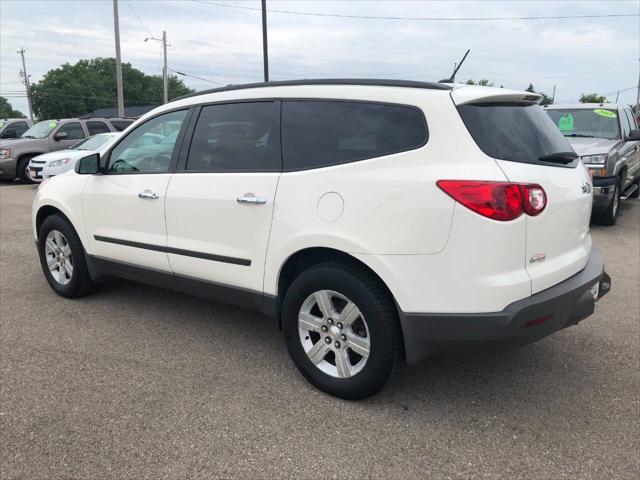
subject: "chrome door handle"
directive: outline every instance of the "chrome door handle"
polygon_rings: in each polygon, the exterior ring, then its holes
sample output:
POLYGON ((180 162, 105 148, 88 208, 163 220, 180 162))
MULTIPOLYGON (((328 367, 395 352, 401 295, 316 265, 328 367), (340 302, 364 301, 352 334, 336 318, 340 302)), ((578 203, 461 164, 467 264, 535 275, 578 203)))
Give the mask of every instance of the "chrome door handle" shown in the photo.
POLYGON ((247 193, 242 196, 237 198, 237 202, 240 203, 245 204, 262 205, 267 203, 267 199, 264 197, 255 196, 253 193, 247 193))
POLYGON ((159 197, 159 195, 158 194, 147 189, 147 190, 138 194, 138 197, 144 199, 158 199, 159 197))

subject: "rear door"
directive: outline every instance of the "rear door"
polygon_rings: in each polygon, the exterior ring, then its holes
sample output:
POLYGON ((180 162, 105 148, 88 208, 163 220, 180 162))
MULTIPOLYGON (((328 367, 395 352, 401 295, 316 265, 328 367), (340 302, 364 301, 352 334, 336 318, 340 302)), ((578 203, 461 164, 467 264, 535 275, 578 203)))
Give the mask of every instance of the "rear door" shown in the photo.
POLYGON ((198 114, 191 143, 187 153, 181 159, 182 169, 173 176, 168 189, 166 201, 167 243, 171 268, 184 281, 189 277, 220 285, 230 285, 240 289, 262 292, 264 265, 273 212, 276 189, 281 170, 279 118, 279 103, 274 101, 249 101, 203 106, 198 114))
POLYGON ((562 281, 583 269, 587 262, 591 248, 589 226, 592 204, 592 190, 591 179, 579 160, 570 160, 575 154, 569 144, 551 120, 538 105, 523 97, 519 99, 515 97, 502 98, 498 95, 494 97, 468 100, 458 105, 458 109, 467 127, 477 144, 485 153, 494 159, 511 182, 540 184, 546 192, 547 205, 544 211, 535 217, 526 216, 526 244, 523 249, 523 262, 532 282, 532 293, 537 293, 562 281))

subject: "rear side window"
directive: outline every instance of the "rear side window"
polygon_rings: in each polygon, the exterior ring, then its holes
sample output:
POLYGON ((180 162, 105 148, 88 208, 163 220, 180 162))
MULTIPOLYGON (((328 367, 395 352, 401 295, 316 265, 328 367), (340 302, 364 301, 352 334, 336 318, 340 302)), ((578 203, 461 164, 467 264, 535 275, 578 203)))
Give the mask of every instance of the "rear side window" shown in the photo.
POLYGON ((212 105, 203 107, 198 119, 189 151, 186 168, 191 171, 210 172, 235 172, 280 171, 281 165, 276 117, 276 103, 269 101, 263 102, 249 102, 212 105))
POLYGON ((424 145, 428 139, 428 132, 425 119, 421 111, 415 108, 395 105, 363 102, 306 100, 282 102, 282 143, 284 171, 309 169, 341 164, 378 157, 415 149, 424 145))
POLYGON ((539 105, 522 104, 494 103, 492 104, 467 104, 458 106, 458 110, 468 130, 476 143, 485 154, 493 158, 523 163, 542 164, 539 158, 558 153, 573 152, 572 148, 560 131, 539 105))
POLYGON ((87 121, 86 124, 90 136, 101 133, 107 133, 110 131, 106 124, 104 122, 98 121, 87 121))
POLYGON ((127 127, 133 123, 133 120, 111 120, 110 122, 117 132, 118 131, 122 131, 127 128, 127 127))

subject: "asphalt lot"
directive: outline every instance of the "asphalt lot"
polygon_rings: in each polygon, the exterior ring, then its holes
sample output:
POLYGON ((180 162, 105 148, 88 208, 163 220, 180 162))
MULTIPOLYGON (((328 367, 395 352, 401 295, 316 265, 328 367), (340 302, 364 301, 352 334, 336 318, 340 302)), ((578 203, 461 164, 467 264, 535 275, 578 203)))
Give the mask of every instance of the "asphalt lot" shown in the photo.
POLYGON ((614 288, 598 306, 596 314, 582 323, 528 347, 500 354, 431 361, 403 372, 377 396, 355 404, 329 397, 307 384, 290 361, 275 321, 254 313, 126 281, 113 282, 91 297, 72 301, 56 296, 43 280, 30 230, 30 207, 34 188, 4 184, 0 188, 0 478, 154 479, 205 478, 432 478, 631 479, 640 476, 640 200, 625 201, 616 227, 592 227, 594 241, 603 250, 614 288))

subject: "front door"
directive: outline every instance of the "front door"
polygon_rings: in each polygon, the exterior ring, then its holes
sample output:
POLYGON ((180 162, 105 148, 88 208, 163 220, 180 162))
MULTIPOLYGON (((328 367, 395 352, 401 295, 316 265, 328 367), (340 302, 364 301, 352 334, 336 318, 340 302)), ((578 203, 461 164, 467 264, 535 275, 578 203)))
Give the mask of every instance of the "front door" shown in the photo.
POLYGON ((86 134, 81 123, 76 121, 66 123, 60 126, 50 134, 50 147, 52 151, 67 149, 74 144, 87 137, 86 134))
POLYGON ((184 159, 183 169, 176 172, 170 182, 166 199, 167 244, 171 268, 177 276, 194 278, 220 285, 230 285, 255 292, 262 292, 264 265, 278 180, 281 169, 278 111, 278 103, 271 101, 248 102, 210 105, 202 107, 194 131, 188 154, 184 159))
POLYGON ((176 163, 180 136, 184 129, 187 110, 179 110, 157 116, 140 125, 117 143, 108 155, 105 174, 91 176, 86 183, 83 195, 84 214, 90 254, 107 259, 166 272, 170 272, 166 250, 165 195, 176 163))

